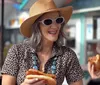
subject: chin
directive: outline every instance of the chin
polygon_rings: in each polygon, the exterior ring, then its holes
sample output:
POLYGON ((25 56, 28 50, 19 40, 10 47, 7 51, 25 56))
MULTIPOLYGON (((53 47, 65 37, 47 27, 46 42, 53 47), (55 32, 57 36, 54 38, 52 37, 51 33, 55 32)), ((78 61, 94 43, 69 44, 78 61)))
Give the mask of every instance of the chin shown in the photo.
POLYGON ((53 37, 55 36, 51 37, 53 36, 49 36, 45 37, 46 40, 52 42, 53 42, 57 41, 58 37, 59 36, 53 37))
POLYGON ((53 42, 57 41, 58 38, 51 38, 53 39, 49 39, 49 41, 53 42))

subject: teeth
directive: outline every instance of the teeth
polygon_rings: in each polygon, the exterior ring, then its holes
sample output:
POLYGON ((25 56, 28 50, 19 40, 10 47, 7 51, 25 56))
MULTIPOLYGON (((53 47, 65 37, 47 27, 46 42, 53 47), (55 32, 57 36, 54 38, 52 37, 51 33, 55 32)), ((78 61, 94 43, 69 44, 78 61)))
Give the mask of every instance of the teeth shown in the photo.
POLYGON ((52 31, 53 32, 49 31, 50 34, 56 34, 56 32, 52 31))

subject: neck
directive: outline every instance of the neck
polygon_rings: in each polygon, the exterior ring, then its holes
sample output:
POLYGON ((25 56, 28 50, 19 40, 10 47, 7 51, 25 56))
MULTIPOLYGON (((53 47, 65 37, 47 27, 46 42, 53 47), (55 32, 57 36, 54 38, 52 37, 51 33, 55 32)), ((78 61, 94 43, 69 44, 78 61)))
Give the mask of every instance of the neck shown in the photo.
POLYGON ((38 56, 43 59, 49 59, 51 55, 52 51, 53 42, 49 42, 45 40, 45 41, 42 42, 42 46, 44 47, 42 49, 39 53, 38 51, 38 56))
POLYGON ((48 41, 44 40, 42 43, 43 49, 42 47, 41 53, 46 54, 51 53, 53 44, 53 42, 48 41))

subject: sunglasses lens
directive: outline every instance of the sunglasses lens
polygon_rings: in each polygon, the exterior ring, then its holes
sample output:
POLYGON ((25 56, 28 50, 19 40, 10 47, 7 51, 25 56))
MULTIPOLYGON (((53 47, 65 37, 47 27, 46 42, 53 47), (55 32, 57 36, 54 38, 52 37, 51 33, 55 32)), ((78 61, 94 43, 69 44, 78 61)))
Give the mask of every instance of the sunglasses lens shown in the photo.
POLYGON ((56 23, 60 24, 63 23, 64 19, 61 17, 56 19, 56 23))
POLYGON ((44 24, 47 25, 48 25, 52 24, 52 20, 50 19, 46 19, 45 21, 44 19, 44 24))

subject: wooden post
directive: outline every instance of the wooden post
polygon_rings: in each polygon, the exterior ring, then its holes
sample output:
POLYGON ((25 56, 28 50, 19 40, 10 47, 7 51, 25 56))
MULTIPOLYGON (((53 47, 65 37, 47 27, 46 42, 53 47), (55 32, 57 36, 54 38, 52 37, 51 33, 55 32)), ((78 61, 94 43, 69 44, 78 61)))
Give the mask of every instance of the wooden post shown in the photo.
POLYGON ((4 41, 3 37, 4 31, 4 0, 2 0, 1 5, 2 5, 1 8, 1 28, 0 26, 1 32, 1 39, 0 42, 1 40, 0 46, 1 47, 0 50, 1 48, 0 52, 1 50, 0 55, 0 70, 3 64, 3 55, 4 43, 3 45, 4 41))

